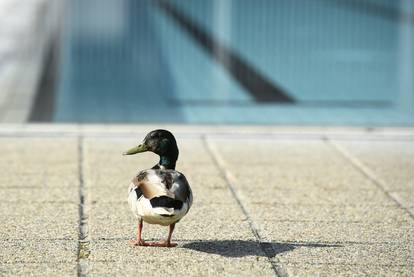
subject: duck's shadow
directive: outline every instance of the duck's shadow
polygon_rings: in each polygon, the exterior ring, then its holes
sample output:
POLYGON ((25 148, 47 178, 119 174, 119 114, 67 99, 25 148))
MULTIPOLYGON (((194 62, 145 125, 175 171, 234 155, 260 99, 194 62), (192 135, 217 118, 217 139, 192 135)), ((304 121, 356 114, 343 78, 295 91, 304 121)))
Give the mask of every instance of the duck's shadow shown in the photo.
POLYGON ((210 241, 197 241, 184 244, 182 247, 193 250, 213 254, 218 254, 222 256, 229 257, 259 256, 272 257, 272 258, 281 253, 291 251, 299 247, 321 248, 326 247, 343 247, 338 244, 300 243, 279 243, 271 242, 259 243, 255 241, 235 240, 212 240, 210 241))

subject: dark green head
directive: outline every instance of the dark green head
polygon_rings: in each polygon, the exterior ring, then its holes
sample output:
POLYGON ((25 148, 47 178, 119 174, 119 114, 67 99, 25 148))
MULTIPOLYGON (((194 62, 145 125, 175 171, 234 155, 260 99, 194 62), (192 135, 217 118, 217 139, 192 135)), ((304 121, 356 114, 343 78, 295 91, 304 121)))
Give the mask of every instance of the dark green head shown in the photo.
POLYGON ((154 130, 148 133, 141 144, 123 153, 125 155, 130 155, 144 152, 149 151, 159 155, 160 159, 159 165, 164 167, 168 169, 175 169, 176 160, 178 159, 178 155, 179 153, 175 138, 172 133, 166 130, 158 129, 159 130, 154 130))

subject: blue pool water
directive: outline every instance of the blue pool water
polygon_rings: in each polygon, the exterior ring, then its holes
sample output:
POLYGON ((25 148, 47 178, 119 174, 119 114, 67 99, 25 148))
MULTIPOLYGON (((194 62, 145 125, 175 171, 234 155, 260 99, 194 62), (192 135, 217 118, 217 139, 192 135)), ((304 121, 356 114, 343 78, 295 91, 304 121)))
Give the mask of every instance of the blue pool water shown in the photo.
POLYGON ((371 0, 356 1, 326 0, 289 0, 284 1, 264 0, 167 1, 133 0, 75 0, 70 2, 61 44, 58 82, 55 93, 55 110, 52 120, 58 122, 104 122, 141 123, 152 122, 234 124, 271 124, 388 125, 414 125, 413 57, 414 17, 411 5, 403 5, 403 1, 371 0))

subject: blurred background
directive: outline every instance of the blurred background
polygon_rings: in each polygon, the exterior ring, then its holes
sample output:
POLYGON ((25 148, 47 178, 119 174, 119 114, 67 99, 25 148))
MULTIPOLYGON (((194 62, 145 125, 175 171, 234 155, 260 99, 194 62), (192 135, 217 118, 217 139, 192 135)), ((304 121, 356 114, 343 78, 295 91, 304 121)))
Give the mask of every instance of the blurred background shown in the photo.
POLYGON ((0 0, 0 122, 16 123, 35 122, 78 123, 173 123, 196 124, 248 124, 370 126, 414 126, 414 0, 126 0, 0 0))

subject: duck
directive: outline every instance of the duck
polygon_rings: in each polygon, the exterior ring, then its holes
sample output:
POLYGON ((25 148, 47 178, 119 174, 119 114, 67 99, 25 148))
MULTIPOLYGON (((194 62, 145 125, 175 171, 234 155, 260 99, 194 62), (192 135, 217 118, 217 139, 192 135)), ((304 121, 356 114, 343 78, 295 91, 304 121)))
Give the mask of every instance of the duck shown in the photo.
POLYGON ((147 246, 170 247, 177 246, 177 243, 171 242, 172 236, 176 223, 180 221, 189 211, 193 201, 193 196, 191 188, 185 176, 180 172, 175 170, 179 152, 176 140, 174 136, 169 130, 157 129, 148 133, 141 144, 126 151, 122 155, 131 155, 148 151, 157 154, 160 158, 158 163, 151 168, 138 172, 129 185, 127 200, 132 211, 138 221, 136 239, 130 240, 129 244, 133 246, 147 246), (169 226, 169 232, 166 240, 158 242, 145 242, 142 237, 143 222, 150 224, 157 224, 163 226, 169 226))

